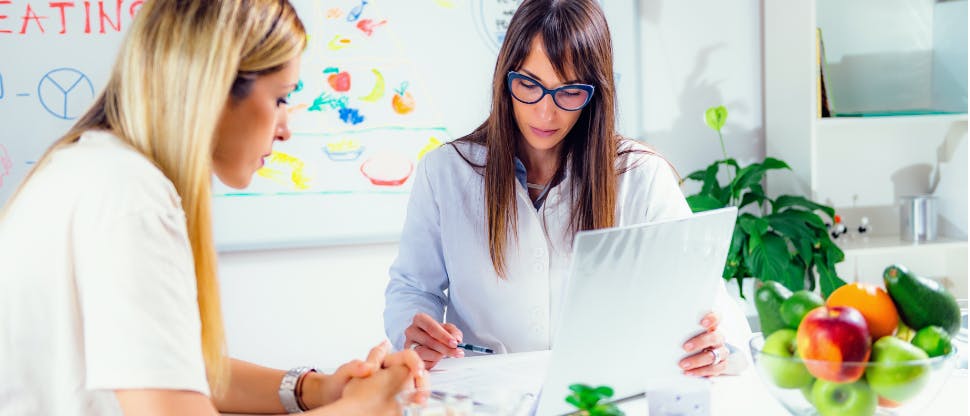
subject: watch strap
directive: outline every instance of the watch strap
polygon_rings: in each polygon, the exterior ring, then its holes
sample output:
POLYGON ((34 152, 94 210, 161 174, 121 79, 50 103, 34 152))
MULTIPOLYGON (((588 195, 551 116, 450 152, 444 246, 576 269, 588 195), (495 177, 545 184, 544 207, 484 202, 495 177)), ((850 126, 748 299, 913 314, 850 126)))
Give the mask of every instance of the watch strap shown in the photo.
POLYGON ((281 381, 278 392, 281 403, 287 413, 303 413, 296 395, 296 390, 297 384, 301 377, 310 372, 315 372, 316 369, 309 367, 297 367, 287 371, 281 381))

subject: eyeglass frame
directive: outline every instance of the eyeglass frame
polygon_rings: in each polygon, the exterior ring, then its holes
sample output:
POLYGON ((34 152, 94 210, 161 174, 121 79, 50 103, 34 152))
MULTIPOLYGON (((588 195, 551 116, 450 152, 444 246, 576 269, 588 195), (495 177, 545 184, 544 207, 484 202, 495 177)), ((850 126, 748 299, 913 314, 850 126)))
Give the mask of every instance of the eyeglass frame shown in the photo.
POLYGON ((542 100, 546 95, 550 95, 555 105, 559 108, 565 111, 580 111, 588 105, 592 98, 595 91, 595 86, 587 84, 571 84, 565 85, 552 89, 548 89, 540 82, 531 77, 516 71, 509 71, 507 75, 507 80, 506 85, 511 96, 516 100, 524 104, 535 104, 542 100), (585 102, 577 108, 573 109, 568 109, 559 104, 556 98, 555 93, 568 88, 578 88, 588 92, 585 102), (523 79, 533 83, 541 89, 542 93, 539 98, 531 102, 518 98, 512 91, 512 82, 516 79, 523 79))

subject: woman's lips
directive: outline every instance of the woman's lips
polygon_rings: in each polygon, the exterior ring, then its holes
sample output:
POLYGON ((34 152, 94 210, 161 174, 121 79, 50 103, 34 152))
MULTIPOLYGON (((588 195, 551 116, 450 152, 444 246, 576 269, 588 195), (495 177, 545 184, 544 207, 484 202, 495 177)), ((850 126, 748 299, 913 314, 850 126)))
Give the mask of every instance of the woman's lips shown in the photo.
POLYGON ((547 137, 551 136, 556 133, 559 129, 551 129, 549 130, 541 129, 534 127, 530 126, 531 129, 534 134, 539 137, 547 137))

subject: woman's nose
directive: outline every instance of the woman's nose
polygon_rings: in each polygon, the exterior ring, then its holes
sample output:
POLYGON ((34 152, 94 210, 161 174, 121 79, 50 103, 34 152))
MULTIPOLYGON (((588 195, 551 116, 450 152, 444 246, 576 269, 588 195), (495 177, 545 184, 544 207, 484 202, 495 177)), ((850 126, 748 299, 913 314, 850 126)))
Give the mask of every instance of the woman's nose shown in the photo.
POLYGON ((553 98, 552 94, 548 94, 541 98, 540 101, 535 104, 537 113, 541 120, 546 121, 551 120, 554 116, 556 109, 556 105, 553 98))
POLYGON ((291 136, 291 131, 288 125, 288 116, 285 111, 279 120, 275 134, 275 140, 284 141, 288 140, 291 136))

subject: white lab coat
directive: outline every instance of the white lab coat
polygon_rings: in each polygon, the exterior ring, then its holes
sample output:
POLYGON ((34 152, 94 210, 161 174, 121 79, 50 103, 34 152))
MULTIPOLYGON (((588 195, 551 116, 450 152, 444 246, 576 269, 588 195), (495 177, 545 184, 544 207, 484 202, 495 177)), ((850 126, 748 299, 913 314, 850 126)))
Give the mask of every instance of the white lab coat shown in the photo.
MULTIPOLYGON (((517 242, 510 242, 506 249, 507 279, 500 278, 492 266, 487 239, 483 186, 484 178, 469 165, 450 144, 425 155, 416 172, 397 259, 391 267, 384 314, 386 333, 396 348, 403 349, 404 333, 416 313, 423 312, 437 319, 455 324, 464 334, 464 342, 491 347, 498 352, 519 352, 549 349, 560 311, 571 254, 569 176, 552 188, 540 209, 535 209, 526 189, 516 180, 517 242)), ((636 166, 619 177, 616 225, 621 226, 688 216, 691 212, 681 191, 674 171, 662 157, 648 154, 630 154, 617 159, 620 167, 636 166)), ((721 315, 721 329, 733 345, 745 345, 750 332, 743 315, 733 302, 725 302, 728 294, 722 289, 717 305, 711 307, 721 315)), ((484 163, 485 149, 479 145, 459 143, 462 153, 476 164, 484 163)), ((643 146, 629 140, 624 146, 643 146)), ((637 321, 656 317, 631 317, 637 321)))

